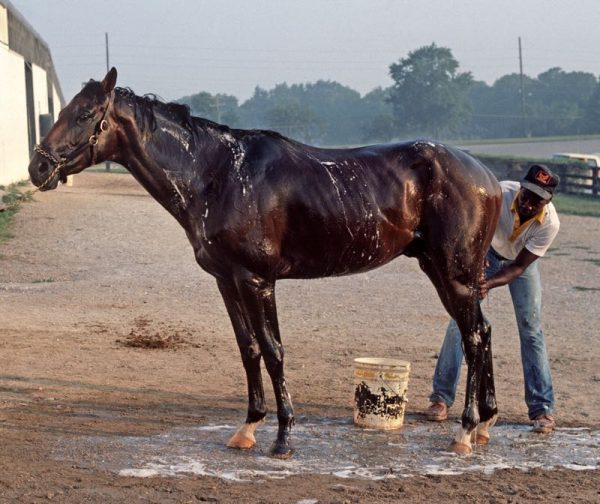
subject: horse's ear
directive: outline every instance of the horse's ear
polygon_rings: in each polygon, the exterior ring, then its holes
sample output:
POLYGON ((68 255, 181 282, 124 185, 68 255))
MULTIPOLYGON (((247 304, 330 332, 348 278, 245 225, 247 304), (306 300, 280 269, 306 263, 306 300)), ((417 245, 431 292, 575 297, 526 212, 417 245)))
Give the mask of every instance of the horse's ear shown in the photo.
POLYGON ((104 89, 107 94, 111 92, 114 88, 116 84, 117 78, 117 71, 115 67, 112 67, 106 75, 102 81, 102 85, 104 89))

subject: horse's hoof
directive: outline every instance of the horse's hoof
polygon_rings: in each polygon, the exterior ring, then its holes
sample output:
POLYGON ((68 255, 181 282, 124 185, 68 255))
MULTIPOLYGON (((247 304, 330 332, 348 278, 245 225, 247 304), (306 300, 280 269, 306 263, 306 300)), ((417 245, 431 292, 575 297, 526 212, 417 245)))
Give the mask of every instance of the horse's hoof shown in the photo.
POLYGON ((487 431, 483 432, 478 432, 475 430, 471 433, 470 438, 470 440, 471 444, 480 445, 486 445, 489 443, 490 437, 488 432, 487 431))
POLYGON ((291 446, 287 445, 279 444, 276 441, 271 447, 269 451, 269 456, 276 459, 285 460, 291 458, 295 451, 291 446))
POLYGON ((450 447, 450 451, 458 455, 468 455, 472 454, 472 450, 471 446, 467 445, 467 444, 455 441, 453 441, 450 447))
POLYGON ((249 435, 251 436, 241 434, 237 431, 230 439, 227 444, 227 448, 242 449, 246 450, 255 447, 256 441, 254 435, 249 435))
POLYGON ((241 426, 238 430, 230 439, 227 444, 228 448, 241 449, 250 449, 255 446, 256 442, 254 434, 259 422, 254 422, 252 423, 246 423, 241 426))
POLYGON ((495 425, 497 419, 497 414, 489 420, 479 423, 476 429, 472 432, 471 437, 471 442, 478 445, 488 445, 490 438, 490 434, 489 430, 495 425))

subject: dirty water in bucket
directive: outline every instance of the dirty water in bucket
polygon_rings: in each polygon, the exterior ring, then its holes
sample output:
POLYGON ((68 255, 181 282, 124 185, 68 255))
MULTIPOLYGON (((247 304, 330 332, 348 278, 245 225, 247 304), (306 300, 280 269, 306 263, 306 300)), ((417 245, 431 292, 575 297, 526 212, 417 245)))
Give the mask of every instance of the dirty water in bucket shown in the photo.
POLYGON ((446 451, 457 424, 426 424, 409 421, 402 430, 386 432, 360 429, 354 426, 350 420, 313 416, 299 418, 293 431, 296 451, 292 459, 285 461, 269 458, 266 453, 277 432, 276 421, 267 422, 257 430, 257 447, 248 451, 226 449, 226 442, 238 427, 232 418, 225 422, 195 427, 179 428, 154 436, 100 436, 60 440, 54 450, 54 457, 82 466, 108 470, 123 476, 168 476, 207 475, 234 481, 252 481, 306 474, 327 474, 345 478, 377 479, 407 477, 418 474, 450 475, 471 472, 490 473, 497 469, 514 468, 526 470, 536 468, 598 469, 600 456, 600 432, 582 428, 561 428, 549 435, 532 434, 529 426, 514 424, 499 425, 494 428, 491 444, 485 447, 476 447, 473 456, 460 457, 446 451))

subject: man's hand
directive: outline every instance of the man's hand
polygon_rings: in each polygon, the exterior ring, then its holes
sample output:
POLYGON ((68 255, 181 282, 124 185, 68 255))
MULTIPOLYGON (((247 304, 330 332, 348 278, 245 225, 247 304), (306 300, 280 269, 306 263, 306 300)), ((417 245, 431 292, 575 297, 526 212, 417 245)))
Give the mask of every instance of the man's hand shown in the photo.
POLYGON ((479 293, 480 299, 484 299, 490 290, 500 286, 509 284, 521 275, 529 265, 540 257, 523 248, 517 257, 514 262, 508 264, 488 278, 486 279, 482 273, 479 282, 479 293))
POLYGON ((487 295, 489 290, 488 282, 485 276, 485 274, 482 270, 480 277, 479 278, 479 297, 482 301, 487 295))

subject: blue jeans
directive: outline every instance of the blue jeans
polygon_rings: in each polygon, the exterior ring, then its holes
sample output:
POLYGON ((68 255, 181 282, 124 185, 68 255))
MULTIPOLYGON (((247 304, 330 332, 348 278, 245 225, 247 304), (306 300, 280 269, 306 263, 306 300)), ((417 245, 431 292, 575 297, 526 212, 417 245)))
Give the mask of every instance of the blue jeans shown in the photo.
MULTIPOLYGON (((541 414, 552 414, 554 409, 554 398, 550 368, 541 323, 541 281, 537 259, 517 278, 509 284, 509 288, 515 312, 519 332, 525 391, 525 401, 528 407, 529 418, 533 419, 541 414)), ((456 390, 460 376, 460 369, 463 357, 461 334, 455 321, 450 320, 437 363, 433 379, 433 391, 430 397, 431 402, 442 401, 449 407, 454 403, 456 390)), ((487 278, 504 267, 512 263, 512 261, 500 259, 489 251, 485 259, 490 263, 485 272, 487 278)))

